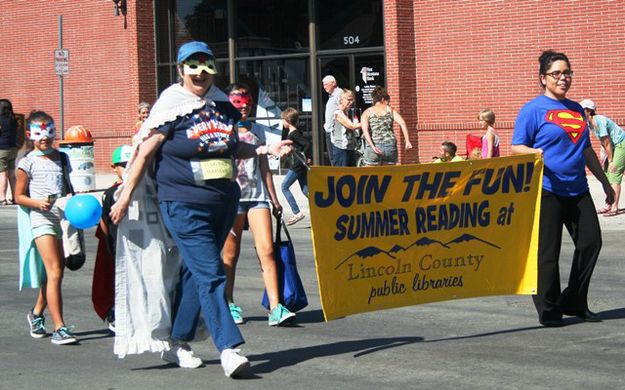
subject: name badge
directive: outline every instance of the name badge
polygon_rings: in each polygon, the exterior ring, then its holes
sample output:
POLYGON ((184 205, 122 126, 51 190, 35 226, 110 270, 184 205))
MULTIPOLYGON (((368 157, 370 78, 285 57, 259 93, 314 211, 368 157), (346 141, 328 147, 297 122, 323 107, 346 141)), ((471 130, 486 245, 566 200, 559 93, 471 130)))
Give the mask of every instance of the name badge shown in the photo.
POLYGON ((224 179, 232 180, 234 177, 234 171, 232 161, 231 159, 207 159, 205 160, 200 160, 200 169, 203 180, 224 179))

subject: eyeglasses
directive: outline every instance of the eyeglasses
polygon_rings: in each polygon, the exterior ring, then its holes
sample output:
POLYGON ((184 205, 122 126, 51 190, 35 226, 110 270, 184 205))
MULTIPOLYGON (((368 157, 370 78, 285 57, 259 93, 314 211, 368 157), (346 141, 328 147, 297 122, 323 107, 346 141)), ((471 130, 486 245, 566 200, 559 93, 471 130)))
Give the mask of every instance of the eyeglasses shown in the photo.
POLYGON ((557 79, 561 79, 560 78, 563 74, 565 78, 572 78, 574 74, 574 72, 570 70, 566 70, 568 71, 555 71, 550 73, 546 73, 545 75, 550 76, 557 80, 557 79))

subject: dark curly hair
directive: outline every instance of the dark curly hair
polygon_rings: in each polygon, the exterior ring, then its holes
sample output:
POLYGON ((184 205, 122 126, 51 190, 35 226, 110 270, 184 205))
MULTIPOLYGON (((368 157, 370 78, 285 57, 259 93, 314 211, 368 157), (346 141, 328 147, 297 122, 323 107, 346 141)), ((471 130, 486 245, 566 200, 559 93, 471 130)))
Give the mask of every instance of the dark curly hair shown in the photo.
POLYGON ((383 100, 390 101, 390 97, 386 90, 382 87, 380 86, 376 86, 371 93, 372 100, 373 104, 375 104, 380 101, 383 100))
POLYGON ((547 50, 542 53, 539 58, 540 69, 539 70, 539 83, 542 88, 545 88, 545 84, 544 86, 540 77, 546 74, 552 64, 557 61, 565 61, 570 69, 571 67, 568 57, 564 53, 556 52, 552 50, 547 50))

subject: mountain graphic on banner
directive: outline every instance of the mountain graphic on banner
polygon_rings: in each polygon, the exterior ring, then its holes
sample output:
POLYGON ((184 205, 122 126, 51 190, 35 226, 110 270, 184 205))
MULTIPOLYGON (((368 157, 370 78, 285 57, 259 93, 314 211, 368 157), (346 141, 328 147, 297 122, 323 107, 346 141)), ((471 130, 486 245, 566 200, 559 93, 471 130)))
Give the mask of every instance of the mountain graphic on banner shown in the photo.
POLYGON ((385 255, 392 259, 397 259, 396 255, 401 252, 405 252, 414 247, 420 247, 432 245, 438 245, 445 248, 450 249, 451 245, 464 243, 472 241, 477 241, 498 249, 502 249, 500 247, 488 241, 470 234, 463 234, 446 243, 426 237, 422 237, 405 248, 396 244, 388 250, 381 249, 375 246, 368 246, 353 253, 340 262, 335 268, 335 270, 341 267, 346 262, 352 258, 357 257, 361 259, 366 259, 381 254, 385 255))

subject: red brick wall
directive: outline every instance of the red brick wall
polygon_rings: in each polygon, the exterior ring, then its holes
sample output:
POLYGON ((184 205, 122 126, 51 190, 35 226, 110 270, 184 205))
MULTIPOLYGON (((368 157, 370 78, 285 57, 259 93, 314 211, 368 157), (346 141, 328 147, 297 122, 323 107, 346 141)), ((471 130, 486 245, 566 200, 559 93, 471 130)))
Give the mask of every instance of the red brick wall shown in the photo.
POLYGON ((398 140, 402 140, 399 148, 399 155, 401 163, 418 163, 419 140, 416 133, 418 114, 416 107, 416 90, 417 92, 415 45, 415 29, 413 9, 413 0, 398 0, 396 1, 384 1, 385 49, 387 76, 387 89, 391 98, 391 105, 398 110, 404 119, 411 135, 410 140, 413 146, 412 151, 405 151, 403 140, 399 127, 395 126, 396 135, 398 140))
POLYGON ((399 1, 385 3, 387 62, 387 77, 393 102, 401 99, 400 111, 404 117, 410 117, 410 131, 419 141, 418 159, 425 162, 438 152, 440 142, 448 139, 457 143, 460 154, 465 152, 466 133, 481 134, 476 117, 479 110, 488 106, 495 111, 497 119, 496 127, 500 135, 503 154, 508 154, 513 125, 518 111, 523 104, 541 92, 538 82, 538 57, 542 50, 551 49, 564 52, 569 56, 575 75, 568 97, 572 99, 592 98, 598 105, 598 111, 625 125, 625 21, 623 17, 624 1, 579 2, 495 1, 399 1), (405 58, 416 58, 415 66, 407 66, 400 61, 405 58), (405 26, 405 18, 413 18, 413 28, 405 26), (409 42, 414 34, 413 48, 409 42))
POLYGON ((60 126, 59 80, 54 71, 53 51, 58 48, 58 15, 63 15, 63 47, 69 50, 70 74, 64 78, 64 118, 65 128, 80 124, 88 128, 95 137, 96 167, 99 171, 108 170, 112 149, 123 143, 128 143, 132 128, 136 120, 136 105, 141 100, 154 101, 156 96, 153 2, 149 0, 129 0, 126 18, 127 27, 124 29, 124 16, 114 16, 114 5, 112 1, 94 0, 74 1, 70 0, 40 1, 34 6, 32 1, 10 1, 10 6, 4 5, 0 14, 0 34, 3 38, 3 49, 0 58, 0 96, 12 100, 16 112, 28 114, 32 109, 41 109, 51 114, 60 126))

